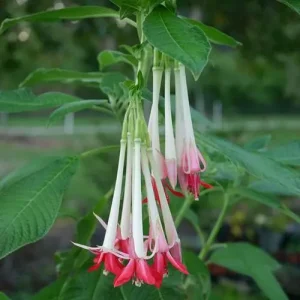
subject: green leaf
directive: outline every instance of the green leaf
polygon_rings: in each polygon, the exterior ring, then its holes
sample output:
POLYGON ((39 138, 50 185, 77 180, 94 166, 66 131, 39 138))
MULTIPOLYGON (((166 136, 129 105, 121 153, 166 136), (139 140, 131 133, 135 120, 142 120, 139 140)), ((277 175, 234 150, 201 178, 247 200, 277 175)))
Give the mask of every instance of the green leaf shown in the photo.
POLYGON ((78 20, 90 18, 109 17, 113 17, 118 18, 119 16, 118 12, 109 8, 105 7, 97 6, 76 6, 55 10, 50 10, 36 13, 16 18, 9 19, 5 19, 0 26, 0 34, 2 33, 10 27, 15 25, 21 22, 27 21, 32 22, 51 22, 61 20, 78 20))
POLYGON ((48 125, 52 124, 57 121, 61 119, 67 114, 73 112, 77 112, 85 109, 89 109, 100 105, 107 104, 107 100, 83 100, 81 101, 80 101, 69 103, 63 105, 57 109, 51 114, 49 118, 48 125))
POLYGON ((264 152, 264 154, 273 159, 283 164, 294 166, 300 166, 300 141, 298 140, 294 140, 296 141, 292 141, 287 144, 272 148, 266 152, 264 152))
POLYGON ((103 295, 107 299, 123 299, 120 288, 113 288, 113 277, 110 273, 107 277, 103 274, 102 270, 99 271, 90 273, 86 271, 81 272, 72 279, 67 284, 60 293, 59 300, 68 300, 72 299, 81 300, 90 300, 103 299, 103 295))
POLYGON ((50 108, 59 106, 63 104, 73 102, 81 100, 76 97, 62 93, 56 92, 50 92, 38 95, 38 96, 34 95, 32 91, 26 88, 20 88, 22 89, 4 91, 0 92, 0 111, 5 112, 14 113, 28 111, 36 111, 42 109, 50 108))
POLYGON ((121 87, 121 83, 127 80, 127 77, 121 73, 117 72, 112 72, 108 73, 104 73, 102 82, 100 83, 100 87, 103 92, 104 93, 116 99, 120 98, 122 96, 123 92, 122 88, 121 87))
POLYGON ((195 285, 199 286, 199 290, 200 294, 196 295, 200 298, 197 299, 206 299, 209 297, 211 290, 211 282, 210 273, 208 269, 202 260, 199 259, 193 252, 185 251, 183 256, 184 260, 185 263, 190 274, 190 276, 193 276, 196 280, 195 285))
POLYGON ((0 292, 0 300, 10 300, 4 293, 0 292))
POLYGON ((111 2, 118 6, 120 9, 120 18, 122 19, 126 17, 131 15, 140 10, 141 6, 140 7, 141 1, 139 0, 111 0, 111 2))
POLYGON ((247 243, 233 243, 229 244, 228 243, 226 248, 221 248, 213 252, 210 258, 210 262, 225 267, 238 273, 252 277, 263 292, 272 300, 288 300, 288 299, 273 274, 280 266, 272 257, 260 249, 247 243))
POLYGON ((182 63, 191 70, 196 80, 198 78, 207 63, 211 48, 210 44, 206 36, 200 28, 192 25, 176 16, 163 6, 159 6, 150 13, 145 20, 143 30, 149 42, 160 51, 182 63))
POLYGON ((199 21, 193 20, 194 19, 183 18, 192 25, 200 28, 205 34, 210 41, 215 44, 223 45, 235 48, 235 47, 240 46, 243 44, 241 43, 230 36, 211 26, 206 25, 199 21))
POLYGON ((32 297, 32 300, 59 300, 60 291, 61 291, 65 283, 66 279, 67 278, 62 277, 57 280, 39 291, 39 292, 32 297))
POLYGON ((102 77, 102 73, 96 72, 81 72, 69 70, 60 69, 54 68, 56 69, 50 69, 40 68, 29 74, 19 86, 21 87, 28 86, 32 86, 43 83, 55 82, 68 83, 82 83, 95 84, 98 86, 101 81, 102 77))
POLYGON ((235 188, 231 190, 234 191, 235 194, 238 194, 246 198, 254 200, 259 202, 263 204, 272 208, 280 209, 281 205, 281 203, 276 197, 269 195, 263 194, 253 190, 246 188, 241 187, 239 188, 235 188))
POLYGON ((256 151, 265 150, 269 143, 270 143, 271 139, 271 135, 263 135, 265 136, 260 136, 255 138, 252 140, 251 140, 244 145, 244 148, 249 151, 256 151))
POLYGON ((244 168, 251 174, 259 178, 263 179, 267 179, 275 184, 280 185, 289 190, 295 193, 300 194, 300 177, 299 173, 294 170, 285 167, 261 154, 250 152, 238 146, 231 143, 231 142, 220 139, 211 135, 207 135, 196 133, 197 142, 204 146, 210 147, 222 154, 231 160, 232 162, 237 163, 244 168))
POLYGON ((248 188, 235 188, 231 190, 231 191, 244 197, 249 199, 254 200, 272 208, 276 209, 279 211, 292 219, 297 222, 300 223, 300 217, 294 213, 273 195, 264 194, 248 188))
POLYGON ((131 55, 122 53, 123 52, 109 50, 105 50, 100 53, 97 58, 99 65, 101 71, 109 66, 122 62, 130 65, 135 69, 138 63, 137 59, 131 55))
POLYGON ((277 0, 280 2, 286 5, 299 14, 300 14, 300 1, 298 0, 277 0))
POLYGON ((271 181, 265 180, 258 180, 251 182, 251 183, 248 187, 253 190, 259 192, 267 194, 271 194, 281 196, 298 196, 299 194, 293 192, 281 185, 275 184, 271 181))
POLYGON ((42 163, 40 168, 36 167, 25 167, 18 172, 14 173, 15 180, 12 176, 7 180, 5 184, 1 184, 0 195, 0 206, 1 204, 0 217, 1 221, 0 226, 0 237, 2 242, 0 249, 0 259, 19 248, 25 245, 36 241, 43 237, 49 230, 54 222, 58 213, 61 203, 63 194, 69 183, 72 176, 75 172, 78 165, 78 157, 60 157, 50 161, 49 164, 42 163))

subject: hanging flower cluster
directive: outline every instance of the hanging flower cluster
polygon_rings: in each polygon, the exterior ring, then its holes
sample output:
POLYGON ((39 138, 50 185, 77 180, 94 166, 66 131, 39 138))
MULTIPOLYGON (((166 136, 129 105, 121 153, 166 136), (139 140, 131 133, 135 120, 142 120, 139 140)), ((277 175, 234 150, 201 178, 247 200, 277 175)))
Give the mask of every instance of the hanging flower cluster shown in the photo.
POLYGON ((148 128, 152 144, 153 155, 155 160, 159 167, 160 172, 160 176, 165 187, 178 196, 183 197, 183 194, 179 193, 174 190, 178 179, 180 187, 184 194, 193 193, 195 200, 198 200, 200 187, 211 188, 212 186, 200 179, 200 173, 205 171, 206 167, 206 161, 196 145, 190 109, 185 69, 183 65, 177 63, 174 69, 175 79, 175 94, 176 100, 175 107, 175 137, 174 135, 171 106, 171 93, 170 89, 171 83, 171 68, 167 66, 165 69, 156 65, 153 69, 153 103, 150 115, 148 128), (159 96, 163 72, 164 70, 165 88, 164 86, 165 96, 164 108, 165 126, 165 157, 162 155, 160 146, 158 116, 159 118, 159 96), (167 176, 173 189, 168 184, 166 180, 167 176))
POLYGON ((106 230, 102 246, 91 247, 74 243, 75 245, 88 250, 95 255, 94 264, 89 270, 93 271, 99 269, 103 263, 105 273, 115 274, 114 287, 122 285, 131 280, 135 285, 139 286, 143 283, 160 287, 164 278, 168 273, 168 265, 170 264, 184 274, 189 274, 182 261, 180 241, 169 206, 169 198, 167 190, 178 196, 185 196, 174 189, 177 183, 177 177, 184 193, 191 192, 198 198, 199 186, 204 184, 199 177, 199 173, 205 169, 205 161, 196 146, 190 113, 186 82, 185 71, 183 65, 175 70, 176 90, 176 128, 174 137, 171 110, 170 87, 171 70, 167 68, 165 74, 165 157, 161 154, 159 134, 159 96, 163 70, 159 68, 153 67, 153 102, 148 127, 143 114, 141 98, 138 92, 132 93, 130 103, 124 119, 116 182, 109 217, 107 225, 101 218, 96 216, 106 230), (143 225, 143 220, 148 220, 149 232, 144 232, 143 225), (147 207, 147 211, 143 210, 143 202, 147 207), (143 184, 146 189, 141 189, 143 184), (125 170, 125 181, 123 174, 125 170))

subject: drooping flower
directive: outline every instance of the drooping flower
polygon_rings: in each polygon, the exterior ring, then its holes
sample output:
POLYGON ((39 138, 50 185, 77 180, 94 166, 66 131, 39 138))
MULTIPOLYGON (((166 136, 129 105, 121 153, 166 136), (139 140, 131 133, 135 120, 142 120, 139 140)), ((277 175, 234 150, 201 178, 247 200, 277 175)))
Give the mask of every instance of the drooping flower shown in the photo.
POLYGON ((106 231, 104 239, 102 246, 94 247, 90 247, 83 245, 75 243, 75 245, 88 250, 92 252, 96 256, 94 260, 94 265, 88 270, 92 271, 98 269, 101 265, 101 263, 104 263, 105 273, 109 272, 118 275, 121 271, 123 267, 118 258, 126 259, 126 255, 125 255, 116 249, 116 246, 120 237, 118 235, 119 230, 118 225, 118 221, 120 204, 122 187, 123 177, 123 172, 125 160, 126 142, 127 141, 121 140, 120 144, 120 151, 117 175, 115 188, 113 196, 111 208, 107 225, 99 218, 98 220, 106 227, 106 231))
POLYGON ((179 68, 175 69, 176 107, 176 123, 175 127, 176 135, 176 148, 178 168, 178 179, 182 190, 193 194, 196 200, 198 199, 200 186, 208 188, 212 187, 212 186, 200 180, 200 173, 206 171, 206 162, 203 156, 197 147, 195 140, 194 131, 191 116, 186 78, 185 67, 180 64, 179 68))

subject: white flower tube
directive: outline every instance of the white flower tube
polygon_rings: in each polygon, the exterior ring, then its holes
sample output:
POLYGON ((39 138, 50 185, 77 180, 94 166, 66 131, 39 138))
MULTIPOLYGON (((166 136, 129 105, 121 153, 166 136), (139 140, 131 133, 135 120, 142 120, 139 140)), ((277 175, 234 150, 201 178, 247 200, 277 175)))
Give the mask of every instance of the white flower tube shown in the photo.
POLYGON ((173 188, 175 188, 177 181, 177 173, 176 152, 174 134, 173 130, 172 115, 171 107, 170 90, 170 85, 171 71, 169 68, 165 70, 165 153, 166 165, 168 177, 173 188))
POLYGON ((124 195, 122 213, 120 226, 122 239, 126 239, 130 236, 131 228, 130 229, 131 221, 131 208, 132 186, 132 165, 133 147, 133 143, 132 138, 130 133, 128 133, 127 136, 127 149, 126 170, 125 184, 124 195))
POLYGON ((161 83, 162 79, 163 69, 158 67, 153 67, 153 101, 149 118, 148 129, 151 141, 152 149, 155 161, 156 161, 159 167, 160 177, 165 179, 166 173, 164 159, 161 153, 160 143, 159 130, 159 102, 161 83))
POLYGON ((155 162, 151 153, 148 153, 148 157, 151 165, 152 171, 154 175, 155 182, 157 186, 157 190, 159 195, 160 202, 163 218, 166 234, 169 245, 169 246, 173 246, 175 243, 179 241, 179 239, 172 215, 169 207, 161 180, 160 180, 158 171, 157 166, 155 162))
POLYGON ((185 68, 181 63, 179 67, 180 73, 180 80, 181 100, 183 115, 183 121, 185 129, 185 141, 183 146, 184 150, 183 151, 181 160, 184 161, 183 166, 182 166, 185 173, 190 174, 188 173, 203 172, 206 168, 206 164, 205 160, 196 145, 190 109, 189 102, 188 92, 186 78, 185 68))
POLYGON ((180 76, 180 72, 178 68, 176 68, 175 70, 174 68, 175 80, 175 134, 176 140, 175 138, 176 147, 177 163, 179 166, 181 162, 181 158, 183 150, 183 146, 185 142, 185 138, 184 134, 185 130, 184 127, 183 112, 183 108, 181 102, 181 91, 180 84, 181 86, 180 76))
POLYGON ((134 153, 133 176, 133 189, 132 194, 133 192, 132 203, 132 232, 134 244, 135 254, 140 258, 144 258, 145 254, 143 235, 143 227, 142 208, 142 204, 141 181, 141 139, 137 138, 134 141, 134 153))
POLYGON ((120 145, 120 150, 118 166, 116 182, 112 201, 111 208, 106 231, 103 244, 103 248, 109 249, 113 249, 116 237, 117 231, 119 212, 121 195, 123 178, 123 174, 125 159, 126 146, 126 142, 125 140, 121 140, 120 145))

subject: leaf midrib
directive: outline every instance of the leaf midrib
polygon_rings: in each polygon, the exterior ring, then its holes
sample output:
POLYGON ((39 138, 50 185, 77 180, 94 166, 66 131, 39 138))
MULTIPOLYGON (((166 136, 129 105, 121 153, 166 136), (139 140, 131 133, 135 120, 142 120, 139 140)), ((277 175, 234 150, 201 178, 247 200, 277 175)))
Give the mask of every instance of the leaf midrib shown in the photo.
MULTIPOLYGON (((1 234, 0 232, 0 238, 3 237, 3 236, 15 221, 23 212, 29 206, 30 206, 33 201, 46 189, 49 185, 53 183, 53 181, 63 173, 70 165, 74 163, 74 157, 63 169, 54 176, 52 180, 48 181, 45 186, 43 186, 39 192, 33 197, 28 202, 22 210, 18 212, 16 216, 14 217, 10 223, 5 229, 1 234)), ((0 195, 1 197, 1 192, 0 195)))

